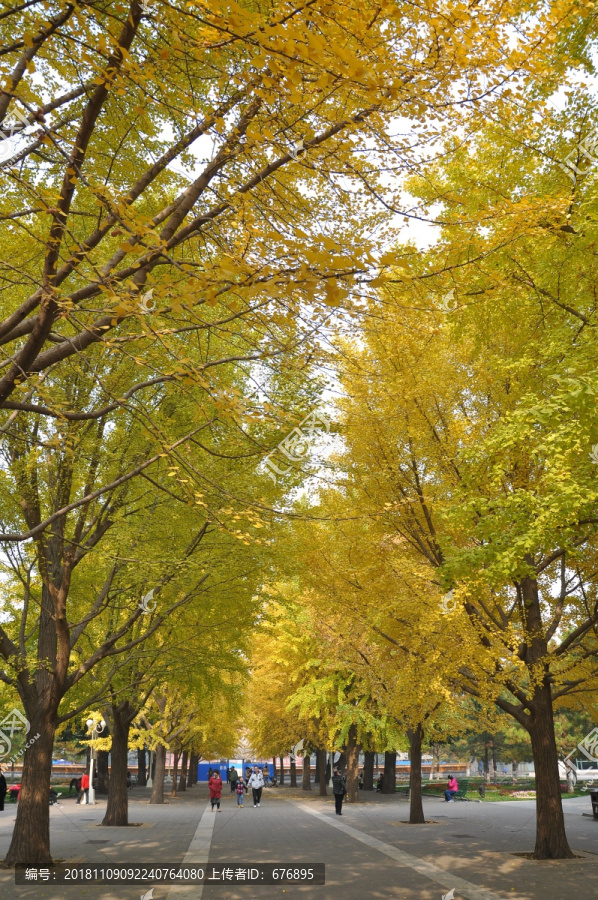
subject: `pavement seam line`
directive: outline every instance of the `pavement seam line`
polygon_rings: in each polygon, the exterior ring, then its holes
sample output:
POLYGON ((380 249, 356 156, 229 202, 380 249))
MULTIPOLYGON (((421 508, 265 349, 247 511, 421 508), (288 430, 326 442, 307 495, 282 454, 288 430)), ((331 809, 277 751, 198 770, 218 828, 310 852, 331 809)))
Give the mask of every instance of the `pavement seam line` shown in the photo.
MULTIPOLYGON (((216 817, 210 805, 206 805, 183 860, 178 866, 182 867, 199 866, 207 868, 216 817)), ((169 900, 182 894, 194 892, 194 900, 201 900, 204 884, 195 884, 193 885, 171 885, 164 900, 169 900)))
MULTIPOLYGON (((359 841, 432 880, 448 891, 452 888, 456 889, 468 900, 504 900, 503 896, 477 885, 447 871, 421 858, 414 856, 353 827, 340 822, 298 801, 289 800, 287 801, 359 841)), ((515 895, 509 894, 511 900, 516 900, 515 895)))

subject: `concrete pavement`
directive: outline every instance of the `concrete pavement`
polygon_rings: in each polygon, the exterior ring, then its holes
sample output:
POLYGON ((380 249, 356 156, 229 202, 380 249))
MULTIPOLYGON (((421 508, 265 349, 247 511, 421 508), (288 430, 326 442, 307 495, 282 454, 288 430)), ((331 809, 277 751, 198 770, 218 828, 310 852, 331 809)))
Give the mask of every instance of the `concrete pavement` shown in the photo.
MULTIPOLYGON (((321 798, 315 794, 287 788, 266 789, 259 810, 246 801, 245 809, 237 809, 235 798, 224 789, 222 814, 209 813, 205 786, 199 785, 163 806, 149 806, 149 790, 136 788, 130 794, 130 821, 138 825, 124 829, 100 827, 106 800, 94 807, 77 805, 70 798, 51 808, 52 851, 57 861, 110 865, 203 863, 214 865, 270 862, 280 865, 326 863, 326 886, 223 884, 190 887, 155 885, 152 900, 274 900, 303 900, 308 893, 320 900, 361 900, 365 895, 381 900, 439 900, 453 889, 455 900, 575 900, 598 895, 598 820, 581 815, 591 809, 588 797, 564 801, 570 844, 582 858, 570 861, 536 862, 514 854, 533 849, 535 801, 446 804, 438 799, 424 800, 425 815, 436 824, 410 826, 405 823, 409 806, 404 798, 362 792, 360 804, 345 805, 343 817, 335 817, 332 797, 321 798)), ((12 873, 0 871, 0 897, 30 900, 138 900, 150 886, 80 886, 14 885, 12 873)), ((15 809, 9 805, 0 816, 0 854, 8 849, 15 809)))

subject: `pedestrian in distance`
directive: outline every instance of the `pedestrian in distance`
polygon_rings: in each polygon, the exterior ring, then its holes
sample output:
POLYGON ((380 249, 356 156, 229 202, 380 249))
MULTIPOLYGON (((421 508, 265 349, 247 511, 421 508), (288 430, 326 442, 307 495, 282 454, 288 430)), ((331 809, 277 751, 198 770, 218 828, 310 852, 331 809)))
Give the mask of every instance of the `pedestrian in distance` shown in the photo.
POLYGON ((237 806, 243 808, 244 804, 244 795, 247 791, 247 788, 243 779, 241 775, 238 780, 235 782, 235 786, 237 798, 237 806))
POLYGON ((252 773, 252 770, 250 766, 246 766, 245 773, 245 780, 246 784, 248 783, 252 773))
POLYGON ((269 772, 268 766, 264 765, 262 769, 262 771, 264 782, 264 786, 268 786, 269 772))
POLYGON ((223 783, 218 771, 214 771, 208 783, 209 791, 210 793, 211 809, 213 813, 216 805, 219 813, 221 811, 220 806, 223 783))
POLYGON ((343 800, 346 794, 346 779, 341 773, 339 769, 335 767, 334 770, 332 780, 332 786, 335 802, 335 811, 337 815, 342 815, 342 806, 343 800))
POLYGON ((77 804, 81 804, 84 798, 84 803, 88 805, 89 799, 89 775, 86 773, 84 773, 81 779, 78 797, 77 804))
POLYGON ((230 770, 229 775, 230 787, 230 791, 235 794, 239 776, 234 766, 230 770))
POLYGON ((7 792, 7 782, 0 766, 0 811, 4 810, 5 797, 7 792))
POLYGON ((379 792, 383 792, 384 776, 382 773, 378 776, 376 791, 379 792))
POLYGON ((446 802, 454 802, 454 797, 458 792, 458 784, 457 780, 455 776, 449 776, 448 785, 448 789, 444 793, 446 802))
POLYGON ((263 775, 258 766, 256 765, 253 772, 249 778, 248 785, 252 790, 254 804, 254 808, 259 807, 264 783, 263 775))

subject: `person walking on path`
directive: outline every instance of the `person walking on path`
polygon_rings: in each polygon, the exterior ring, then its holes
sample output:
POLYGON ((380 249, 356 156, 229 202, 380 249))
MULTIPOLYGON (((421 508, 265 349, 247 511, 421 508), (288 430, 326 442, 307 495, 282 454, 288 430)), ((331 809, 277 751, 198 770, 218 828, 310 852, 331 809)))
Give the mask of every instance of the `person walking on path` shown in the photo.
POLYGON ((264 782, 264 786, 268 786, 269 772, 268 766, 264 765, 262 769, 262 771, 264 782))
POLYGON ((339 769, 335 767, 332 782, 332 786, 335 802, 335 811, 337 815, 342 815, 342 804, 344 797, 346 794, 346 782, 345 778, 341 773, 339 769))
POLYGON ((230 782, 230 790, 233 794, 236 792, 237 782, 239 777, 235 767, 233 766, 230 770, 230 774, 229 778, 230 782))
POLYGON ((237 802, 237 806, 243 808, 244 804, 244 795, 247 790, 247 788, 241 776, 235 783, 236 787, 237 802))
POLYGON ((209 788, 212 813, 216 804, 219 813, 221 811, 220 806, 223 783, 219 773, 216 770, 212 775, 208 783, 209 788))
POLYGON ((458 791, 458 784, 457 780, 455 776, 449 776, 448 789, 444 791, 445 797, 445 801, 450 802, 454 802, 454 797, 458 791))
POLYGON ((7 792, 7 785, 5 777, 0 766, 0 811, 4 810, 5 797, 7 792))
POLYGON ((76 802, 80 804, 84 796, 86 805, 89 801, 89 776, 86 771, 82 776, 80 785, 78 798, 76 802))
POLYGON ((261 799, 262 792, 264 785, 264 781, 262 773, 257 765, 256 765, 253 772, 249 778, 248 787, 251 787, 253 796, 254 808, 259 807, 261 799))

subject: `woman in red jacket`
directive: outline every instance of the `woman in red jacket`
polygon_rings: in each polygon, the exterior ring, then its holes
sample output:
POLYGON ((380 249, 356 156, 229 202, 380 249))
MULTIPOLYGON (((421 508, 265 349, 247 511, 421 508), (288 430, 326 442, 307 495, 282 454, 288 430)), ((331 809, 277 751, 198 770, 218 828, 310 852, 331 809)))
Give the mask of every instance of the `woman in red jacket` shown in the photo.
POLYGON ((218 812, 221 812, 220 805, 223 783, 218 771, 215 771, 209 779, 208 784, 210 794, 212 813, 214 810, 214 806, 217 805, 218 812))

